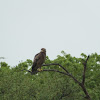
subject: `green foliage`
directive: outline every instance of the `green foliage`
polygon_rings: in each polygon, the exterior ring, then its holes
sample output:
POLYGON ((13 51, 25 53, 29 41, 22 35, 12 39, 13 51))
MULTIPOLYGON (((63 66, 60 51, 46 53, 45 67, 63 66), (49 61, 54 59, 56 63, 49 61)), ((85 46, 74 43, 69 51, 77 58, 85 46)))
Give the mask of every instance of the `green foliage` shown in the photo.
MULTIPOLYGON (((24 62, 20 62, 16 67, 11 68, 7 63, 3 62, 0 63, 0 100, 84 100, 85 95, 81 88, 78 84, 74 82, 74 80, 70 78, 71 77, 59 73, 53 72, 42 72, 35 75, 31 75, 31 74, 25 71, 21 71, 24 69, 29 69, 32 64, 32 60, 28 59, 24 62)), ((87 64, 86 74, 86 78, 85 87, 86 87, 89 94, 92 99, 93 100, 100 100, 100 59, 100 55, 99 55, 96 53, 92 54, 91 54, 87 64)), ((47 55, 46 59, 45 64, 54 63, 58 63, 62 65, 65 68, 76 78, 81 82, 82 80, 83 68, 83 64, 87 57, 88 56, 82 53, 81 56, 83 57, 81 58, 72 57, 70 54, 66 54, 63 50, 62 52, 63 56, 59 55, 58 55, 56 59, 52 60, 51 61, 47 55)), ((45 66, 41 68, 46 69, 55 69, 60 71, 64 71, 63 69, 58 66, 53 66, 45 66)))

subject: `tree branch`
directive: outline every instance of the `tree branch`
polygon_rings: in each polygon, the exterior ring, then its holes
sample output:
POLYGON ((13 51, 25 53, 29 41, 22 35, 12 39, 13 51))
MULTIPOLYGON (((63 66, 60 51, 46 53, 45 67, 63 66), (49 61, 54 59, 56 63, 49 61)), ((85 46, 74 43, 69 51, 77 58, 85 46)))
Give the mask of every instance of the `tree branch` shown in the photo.
POLYGON ((85 75, 87 64, 88 58, 89 60, 89 54, 86 60, 83 64, 84 65, 83 78, 82 83, 84 86, 85 80, 85 75))
POLYGON ((20 71, 26 71, 32 74, 32 71, 31 71, 24 69, 20 71))
POLYGON ((69 74, 64 72, 53 69, 45 69, 41 71, 51 71, 60 73, 65 75, 69 75, 69 74))
POLYGON ((67 69, 66 69, 61 65, 56 63, 52 63, 50 64, 43 64, 43 66, 44 66, 57 65, 61 67, 64 71, 67 71, 65 72, 67 73, 56 70, 52 69, 45 69, 42 71, 51 71, 58 72, 62 74, 64 74, 70 77, 77 83, 81 86, 81 84, 73 75, 69 73, 67 69))
POLYGON ((72 78, 75 82, 79 84, 80 88, 81 87, 85 94, 87 99, 90 100, 91 100, 91 99, 84 85, 85 81, 85 75, 87 62, 89 58, 89 55, 84 63, 84 67, 83 78, 82 83, 78 81, 75 77, 68 72, 62 65, 53 63, 51 64, 46 64, 42 66, 46 66, 53 65, 58 65, 67 72, 62 72, 57 70, 51 69, 45 69, 42 71, 51 71, 58 72, 62 74, 66 75, 72 78))
POLYGON ((44 64, 41 66, 45 66, 56 65, 60 66, 62 69, 68 73, 69 73, 63 66, 57 63, 52 63, 50 64, 44 64))
POLYGON ((42 71, 51 71, 60 73, 66 75, 70 77, 77 83, 81 86, 81 84, 75 77, 68 73, 62 72, 57 70, 51 69, 45 69, 42 71))

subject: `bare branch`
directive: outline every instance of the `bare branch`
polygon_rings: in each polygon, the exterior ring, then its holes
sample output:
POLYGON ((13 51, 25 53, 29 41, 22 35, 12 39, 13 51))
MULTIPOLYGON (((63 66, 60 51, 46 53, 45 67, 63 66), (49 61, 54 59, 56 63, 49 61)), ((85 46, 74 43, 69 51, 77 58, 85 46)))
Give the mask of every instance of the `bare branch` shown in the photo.
POLYGON ((32 72, 28 70, 24 69, 20 71, 26 71, 32 74, 32 72))
POLYGON ((85 75, 87 64, 88 58, 89 60, 89 54, 86 60, 83 64, 84 65, 83 78, 82 83, 84 86, 85 80, 85 75))
POLYGON ((69 74, 64 72, 53 69, 45 69, 42 71, 51 71, 60 73, 65 75, 69 75, 69 74))
POLYGON ((42 71, 51 71, 60 73, 66 75, 70 77, 77 83, 81 86, 81 83, 73 76, 68 72, 69 73, 62 72, 57 70, 51 69, 45 69, 42 71))
POLYGON ((54 64, 46 64, 42 66, 46 66, 53 65, 58 65, 67 72, 65 73, 66 72, 61 72, 57 70, 51 69, 45 69, 42 71, 51 71, 58 72, 62 74, 66 75, 72 78, 75 82, 79 84, 79 85, 83 90, 86 95, 86 97, 88 100, 92 100, 91 99, 84 85, 85 81, 85 75, 87 62, 89 58, 89 56, 88 56, 84 64, 84 68, 83 77, 82 83, 78 81, 75 77, 68 72, 62 65, 53 63, 54 64))
POLYGON ((56 65, 60 66, 62 69, 68 73, 70 73, 66 70, 68 69, 66 69, 61 65, 57 63, 53 63, 49 64, 44 64, 41 66, 45 66, 56 65))

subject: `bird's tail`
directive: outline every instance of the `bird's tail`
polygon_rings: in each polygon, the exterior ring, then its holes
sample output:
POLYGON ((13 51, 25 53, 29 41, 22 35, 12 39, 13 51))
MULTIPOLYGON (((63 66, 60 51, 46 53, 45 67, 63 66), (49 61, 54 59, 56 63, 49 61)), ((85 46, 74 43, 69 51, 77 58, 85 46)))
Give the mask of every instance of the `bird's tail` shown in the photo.
POLYGON ((37 72, 38 72, 36 68, 36 64, 34 63, 33 62, 32 69, 32 74, 37 74, 37 72))

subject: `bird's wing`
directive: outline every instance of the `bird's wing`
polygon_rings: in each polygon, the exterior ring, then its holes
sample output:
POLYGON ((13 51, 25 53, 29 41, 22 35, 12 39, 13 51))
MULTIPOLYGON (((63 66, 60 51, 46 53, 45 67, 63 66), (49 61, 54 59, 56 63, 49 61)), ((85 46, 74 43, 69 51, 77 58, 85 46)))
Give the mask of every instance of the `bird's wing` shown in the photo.
POLYGON ((37 70, 36 66, 38 61, 40 57, 40 53, 39 53, 35 55, 32 67, 32 71, 37 70))
POLYGON ((40 53, 39 53, 37 54, 36 54, 34 58, 34 62, 38 60, 40 57, 40 53))

